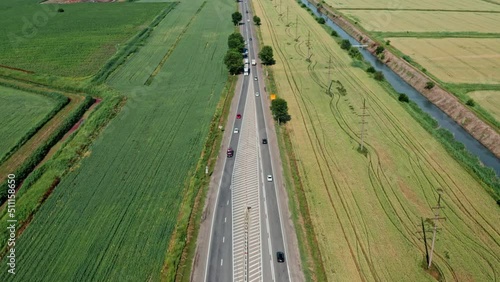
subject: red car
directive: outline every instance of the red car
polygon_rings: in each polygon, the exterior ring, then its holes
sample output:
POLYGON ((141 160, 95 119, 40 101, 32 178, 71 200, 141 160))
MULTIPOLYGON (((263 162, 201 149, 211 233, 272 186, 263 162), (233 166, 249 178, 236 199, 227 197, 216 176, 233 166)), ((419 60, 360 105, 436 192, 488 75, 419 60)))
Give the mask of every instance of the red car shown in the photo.
POLYGON ((236 118, 239 119, 241 119, 241 114, 237 114, 236 118))

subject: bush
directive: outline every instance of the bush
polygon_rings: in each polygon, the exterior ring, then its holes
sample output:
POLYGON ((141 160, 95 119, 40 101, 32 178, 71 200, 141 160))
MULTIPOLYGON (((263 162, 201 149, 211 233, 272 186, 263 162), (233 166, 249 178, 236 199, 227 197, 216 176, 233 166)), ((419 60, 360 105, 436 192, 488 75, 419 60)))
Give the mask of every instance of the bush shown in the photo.
POLYGON ((387 40, 386 43, 387 46, 389 46, 391 41, 389 40, 387 40))
POLYGON ((399 101, 408 103, 409 102, 409 98, 406 94, 402 93, 400 93, 398 99, 399 101))
POLYGON ((60 8, 56 11, 59 13, 63 13, 64 11, 64 9, 60 8))
POLYGON ((338 37, 339 36, 337 32, 334 30, 331 31, 331 36, 338 37))
POLYGON ((350 57, 351 57, 355 59, 361 59, 362 57, 360 51, 356 48, 350 48, 348 53, 350 57))
POLYGON ((319 17, 316 19, 319 24, 325 24, 325 22, 326 22, 324 18, 320 17, 319 17))
POLYGON ((431 81, 428 81, 426 84, 425 89, 429 89, 429 90, 433 88, 435 85, 435 83, 431 81))
POLYGON ((349 50, 351 47, 352 46, 350 42, 348 41, 350 40, 345 39, 341 41, 341 47, 342 49, 349 50))
POLYGON ((411 57, 407 56, 408 55, 403 55, 402 58, 406 61, 410 63, 412 62, 412 61, 411 57))
POLYGON ((476 102, 472 99, 468 99, 466 102, 466 105, 469 106, 474 107, 475 103, 476 102))
POLYGON ((275 61, 273 57, 273 50, 271 46, 263 46, 262 50, 260 51, 258 55, 264 65, 271 65, 275 64, 275 61))
POLYGON ((375 51, 376 54, 378 55, 382 53, 385 49, 383 46, 378 46, 375 51))
POLYGON ((371 67, 368 67, 366 71, 369 73, 375 73, 376 70, 375 69, 373 66, 369 66, 371 67))
POLYGON ((384 80, 384 76, 382 72, 381 71, 377 71, 376 73, 375 71, 374 78, 375 79, 377 80, 380 81, 384 80))

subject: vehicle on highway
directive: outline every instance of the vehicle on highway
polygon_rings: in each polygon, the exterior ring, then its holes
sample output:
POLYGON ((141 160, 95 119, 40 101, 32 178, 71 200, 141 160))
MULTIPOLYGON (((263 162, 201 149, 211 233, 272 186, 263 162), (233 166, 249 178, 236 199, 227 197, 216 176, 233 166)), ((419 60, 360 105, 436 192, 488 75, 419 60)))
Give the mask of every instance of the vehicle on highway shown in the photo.
POLYGON ((255 95, 257 97, 261 96, 260 95, 259 92, 256 92, 255 95))
POLYGON ((258 77, 256 76, 254 76, 254 80, 257 81, 258 79, 258 77))
POLYGON ((227 156, 228 158, 233 157, 234 151, 231 147, 227 149, 227 156))
POLYGON ((238 128, 234 128, 234 133, 237 133, 235 134, 239 133, 239 129, 238 128))
POLYGON ((248 65, 245 65, 244 70, 244 75, 249 75, 249 69, 248 65))
POLYGON ((267 175, 267 180, 268 182, 272 182, 273 180, 273 179, 272 175, 267 175))
MULTIPOLYGON (((252 58, 251 63, 254 67, 256 64, 256 60, 254 59, 253 60, 252 58)), ((251 40, 251 39, 250 38, 250 40, 251 40)))
POLYGON ((262 139, 262 144, 267 144, 267 139, 263 138, 265 139, 262 139))
POLYGON ((241 114, 237 114, 236 118, 239 119, 241 119, 241 114))
POLYGON ((277 252, 277 260, 279 263, 283 263, 285 261, 285 257, 283 252, 277 252))

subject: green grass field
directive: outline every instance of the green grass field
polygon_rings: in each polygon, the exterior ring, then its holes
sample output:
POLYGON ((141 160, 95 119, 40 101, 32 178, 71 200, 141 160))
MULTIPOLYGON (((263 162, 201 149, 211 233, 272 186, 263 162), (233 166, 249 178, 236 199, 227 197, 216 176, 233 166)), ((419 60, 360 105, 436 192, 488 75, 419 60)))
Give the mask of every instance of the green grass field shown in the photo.
POLYGON ((48 114, 54 109, 56 102, 50 98, 37 94, 0 86, 0 160, 8 152, 35 126, 48 114))
MULTIPOLYGON (((283 7, 287 6, 291 25, 287 25, 285 14, 280 17, 273 1, 257 0, 254 4, 257 13, 262 19, 263 44, 272 45, 277 63, 272 68, 279 96, 287 100, 292 119, 285 127, 290 137, 294 160, 302 184, 313 226, 305 226, 314 231, 328 281, 436 281, 420 266, 426 254, 419 230, 420 217, 427 218, 433 215, 432 207, 437 204, 437 188, 443 188, 445 210, 440 214, 448 219, 439 223, 442 228, 437 241, 434 262, 442 272, 443 281, 494 281, 498 278, 500 266, 500 220, 496 203, 478 180, 449 155, 441 144, 412 117, 410 108, 398 101, 386 86, 375 81, 364 69, 353 66, 352 60, 327 32, 293 0, 282 1, 283 7), (365 145, 368 151, 366 156, 357 151, 360 139, 362 107, 365 101, 367 109, 365 145), (308 51, 307 40, 310 36, 311 62, 306 61, 308 51), (332 95, 326 95, 331 80, 335 81, 332 95), (342 84, 348 94, 342 95, 337 89, 342 84), (295 40, 295 18, 298 22, 298 40, 295 40), (331 71, 328 63, 331 58, 331 71)), ((304 268, 314 269, 315 265, 309 265, 303 257, 304 268)))
POLYGON ((159 281, 167 252, 168 243, 177 220, 179 210, 190 174, 194 169, 207 136, 209 124, 228 76, 222 59, 227 48, 227 37, 233 29, 229 16, 234 9, 231 1, 203 2, 199 0, 180 3, 157 27, 141 49, 130 58, 112 77, 109 84, 127 96, 128 100, 124 108, 108 126, 78 168, 66 176, 37 213, 32 222, 18 240, 19 271, 14 278, 2 271, 0 281, 25 281, 37 276, 42 281, 85 281, 96 280, 119 281, 159 281), (154 77, 145 83, 156 69, 154 77))
POLYGON ((64 5, 50 4, 39 4, 38 0, 6 0, 0 2, 0 24, 2 31, 0 35, 0 65, 17 68, 40 73, 64 76, 88 76, 94 74, 125 41, 144 28, 159 12, 170 4, 166 3, 115 3, 99 4, 91 3, 64 5), (58 8, 65 9, 62 13, 56 12, 58 8))

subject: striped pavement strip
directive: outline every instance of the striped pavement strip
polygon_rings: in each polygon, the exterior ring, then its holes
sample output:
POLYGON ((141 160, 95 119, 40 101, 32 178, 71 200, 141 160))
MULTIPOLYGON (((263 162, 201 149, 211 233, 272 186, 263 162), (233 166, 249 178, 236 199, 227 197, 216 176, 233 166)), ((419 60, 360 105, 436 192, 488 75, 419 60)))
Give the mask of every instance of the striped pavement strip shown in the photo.
POLYGON ((240 132, 240 139, 236 154, 232 185, 232 212, 233 222, 232 226, 233 240, 233 281, 262 281, 261 250, 261 233, 259 179, 258 142, 257 134, 256 107, 253 95, 247 95, 247 99, 240 132), (248 254, 246 251, 246 244, 248 244, 248 254), (245 262, 247 262, 247 271, 245 268, 245 262))

